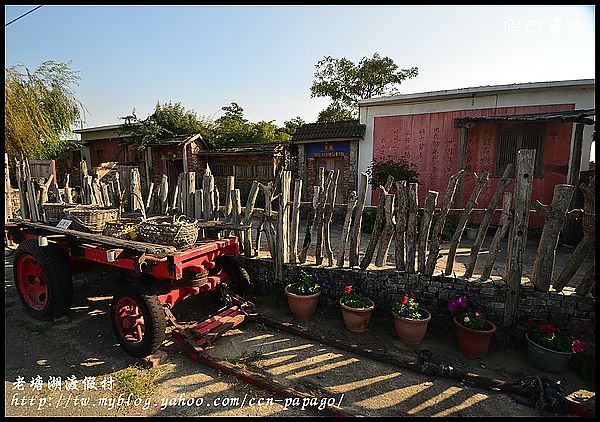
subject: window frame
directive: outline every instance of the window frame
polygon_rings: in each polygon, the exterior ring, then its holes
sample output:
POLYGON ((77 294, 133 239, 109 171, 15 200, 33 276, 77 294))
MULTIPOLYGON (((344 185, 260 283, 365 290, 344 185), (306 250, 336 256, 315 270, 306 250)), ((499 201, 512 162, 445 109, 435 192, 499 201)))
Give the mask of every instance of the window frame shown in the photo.
MULTIPOLYGON (((524 134, 527 132, 534 131, 540 135, 538 145, 536 149, 536 153, 534 169, 534 177, 543 178, 542 168, 546 130, 547 128, 546 124, 542 122, 518 122, 514 123, 499 123, 497 126, 497 132, 495 148, 494 169, 493 175, 499 178, 503 174, 505 167, 499 168, 500 152, 500 144, 503 134, 508 132, 517 135, 517 146, 516 151, 522 148, 524 134)), ((516 165, 516 154, 514 163, 516 165)))

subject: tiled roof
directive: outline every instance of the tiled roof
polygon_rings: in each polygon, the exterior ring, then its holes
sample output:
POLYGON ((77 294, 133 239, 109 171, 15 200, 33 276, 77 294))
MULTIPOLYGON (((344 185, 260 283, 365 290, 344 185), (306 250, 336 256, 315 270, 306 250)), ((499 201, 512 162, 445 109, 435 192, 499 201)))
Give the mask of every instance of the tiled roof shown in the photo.
POLYGON ((262 143, 255 143, 231 145, 226 147, 216 148, 200 151, 200 155, 210 155, 233 154, 276 154, 281 152, 285 147, 289 145, 289 142, 266 142, 262 143))
POLYGON ((293 141, 309 140, 316 139, 347 138, 363 138, 366 128, 366 126, 355 121, 341 121, 343 122, 325 123, 318 123, 304 124, 297 129, 293 136, 293 141))

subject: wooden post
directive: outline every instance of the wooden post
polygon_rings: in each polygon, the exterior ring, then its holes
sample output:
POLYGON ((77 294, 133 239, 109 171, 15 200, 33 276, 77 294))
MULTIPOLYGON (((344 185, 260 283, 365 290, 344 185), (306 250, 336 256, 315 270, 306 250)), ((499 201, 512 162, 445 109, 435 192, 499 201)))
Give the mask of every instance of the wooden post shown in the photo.
POLYGON ((57 203, 64 204, 64 202, 59 190, 58 186, 58 182, 53 175, 52 182, 50 185, 50 188, 54 194, 57 203))
POLYGON ((516 171, 516 184, 514 194, 514 216, 508 244, 507 262, 506 266, 505 279, 507 286, 506 300, 502 325, 506 333, 510 332, 516 320, 519 301, 521 280, 523 269, 523 263, 526 246, 529 217, 530 202, 535 164, 535 149, 522 149, 517 152, 516 171))
POLYGON ((150 211, 150 206, 152 198, 154 191, 154 182, 150 182, 148 192, 145 208, 146 208, 146 213, 149 214, 151 210, 150 211))
POLYGON ((24 160, 18 161, 20 160, 15 159, 16 163, 17 175, 17 180, 19 192, 20 204, 20 211, 22 219, 31 219, 31 213, 29 209, 27 201, 26 186, 24 182, 25 178, 24 164, 24 160))
POLYGON ((214 179, 211 172, 208 164, 207 163, 205 173, 203 177, 203 183, 204 205, 204 219, 207 221, 213 220, 214 198, 214 179))
POLYGON ((225 199, 225 211, 224 220, 226 223, 231 221, 232 206, 232 190, 234 189, 235 181, 235 176, 227 176, 226 186, 225 199))
POLYGON ((408 213, 407 212, 406 237, 406 273, 415 273, 415 259, 418 239, 417 238, 417 223, 418 201, 418 183, 408 183, 407 207, 408 213))
POLYGON ((429 190, 425 200, 423 216, 419 233, 418 256, 418 272, 422 273, 425 271, 426 261, 426 255, 428 248, 428 242, 432 219, 439 193, 436 191, 429 190))
POLYGON ((81 187, 80 191, 81 197, 81 204, 92 204, 91 197, 91 191, 88 191, 84 181, 87 180, 88 172, 87 163, 85 160, 81 160, 80 165, 80 181, 81 187))
POLYGON ((277 220, 277 254, 279 261, 279 280, 281 280, 283 275, 283 264, 288 263, 289 261, 289 235, 288 237, 290 209, 289 208, 288 203, 290 199, 291 181, 291 171, 282 171, 282 176, 280 180, 281 186, 281 191, 279 199, 279 212, 277 220))
MULTIPOLYGON (((180 212, 179 206, 180 208, 179 199, 180 198, 179 191, 179 187, 181 178, 180 175, 179 174, 177 182, 174 187, 171 209, 175 215, 176 212, 180 212)), ((167 213, 162 213, 163 215, 167 213)))
POLYGON ((352 235, 350 239, 349 262, 349 266, 352 267, 359 265, 359 252, 361 237, 362 214, 364 210, 366 198, 366 194, 368 182, 368 174, 363 172, 360 176, 359 188, 356 206, 354 209, 352 221, 353 221, 352 235))
MULTIPOLYGON (((472 123, 468 123, 460 126, 460 135, 459 148, 457 156, 457 172, 464 171, 465 169, 465 161, 466 149, 468 141, 468 129, 474 125, 472 123)), ((458 183, 456 191, 455 204, 457 208, 462 208, 463 190, 463 182, 461 177, 458 183)))
MULTIPOLYGON (((259 184, 255 179, 252 184, 249 192, 245 209, 243 223, 250 226, 246 231, 244 241, 245 239, 244 252, 246 257, 250 257, 254 255, 252 248, 252 231, 251 227, 252 223, 252 215, 257 197, 259 188, 259 184)), ((297 236, 297 229, 296 231, 296 238, 297 236)))
POLYGON ((311 208, 309 212, 302 249, 299 258, 300 263, 304 263, 306 259, 307 253, 311 243, 312 239, 311 235, 313 226, 316 218, 316 214, 319 202, 321 187, 319 186, 313 186, 313 194, 311 208))
POLYGON ((433 275, 438 257, 440 247, 442 231, 444 226, 447 214, 452 202, 452 199, 459 181, 462 180, 464 174, 464 170, 461 170, 450 178, 446 190, 440 213, 437 217, 436 223, 432 232, 432 238, 428 255, 425 267, 425 275, 433 275))
MULTIPOLYGON (((96 204, 101 207, 105 206, 101 187, 100 186, 98 178, 97 177, 92 180, 92 190, 95 200, 96 204)), ((138 202, 134 204, 139 205, 140 201, 138 200, 138 202)), ((134 211, 133 208, 132 211, 134 211)), ((142 206, 143 208, 143 203, 142 206)))
POLYGON ((328 196, 330 200, 326 206, 324 229, 324 247, 325 251, 328 261, 328 266, 333 266, 333 251, 331 247, 330 232, 330 227, 332 219, 335 203, 335 199, 337 195, 337 189, 340 170, 335 170, 335 174, 328 196))
MULTIPOLYGON (((218 187, 215 184, 213 192, 213 220, 219 220, 220 218, 220 195, 218 187)), ((214 183, 214 175, 210 177, 213 178, 213 185, 214 183)))
POLYGON ((384 224, 385 202, 384 200, 385 196, 391 188, 394 181, 392 176, 388 176, 385 186, 379 186, 382 200, 378 203, 376 215, 373 227, 373 231, 363 258, 360 263, 360 268, 365 269, 368 267, 371 261, 382 232, 384 224))
POLYGON ((594 248, 595 244, 595 176, 591 176, 588 185, 580 184, 579 187, 583 192, 584 196, 584 212, 582 220, 583 238, 579 243, 556 279, 553 284, 554 289, 560 292, 568 283, 575 274, 583 261, 594 248))
POLYGON ((329 170, 327 176, 324 188, 321 192, 317 208, 316 217, 316 224, 315 228, 317 233, 316 242, 315 257, 316 261, 316 265, 321 265, 323 259, 322 252, 322 248, 324 243, 323 234, 325 214, 325 208, 328 196, 329 196, 332 182, 333 182, 334 170, 329 170))
POLYGON ((290 263, 296 264, 298 260, 298 235, 299 221, 300 205, 303 179, 296 179, 294 186, 294 193, 291 217, 290 240, 290 244, 291 248, 290 253, 290 263))
POLYGON ((40 201, 40 206, 43 211, 43 205, 48 202, 48 195, 50 186, 53 182, 54 176, 51 174, 48 179, 44 183, 40 185, 41 190, 40 201))
POLYGON ((387 257, 393 234, 394 234, 395 223, 394 214, 394 194, 386 194, 384 198, 384 221, 385 219, 384 227, 381 233, 381 237, 376 257, 375 264, 378 267, 386 266, 387 262, 387 257))
POLYGON ((349 238, 351 225, 352 216, 357 203, 357 196, 356 191, 352 191, 349 195, 346 214, 342 231, 342 234, 337 259, 337 265, 340 269, 344 264, 344 258, 346 246, 349 238))
MULTIPOLYGON (((241 208, 240 189, 234 189, 231 193, 232 209, 231 217, 230 222, 235 226, 240 226, 242 216, 241 212, 241 208)), ((238 236, 241 253, 243 249, 245 243, 243 236, 244 232, 240 230, 235 230, 234 234, 238 236)))
POLYGON ((10 183, 9 164, 8 154, 5 152, 5 208, 4 221, 5 225, 13 216, 12 203, 12 188, 10 183))
MULTIPOLYGON (((168 202, 169 186, 168 181, 168 177, 165 173, 161 176, 160 193, 160 209, 159 213, 162 215, 166 215, 169 209, 168 202)), ((171 208, 175 208, 174 206, 171 208)), ((177 194, 174 195, 177 196, 177 194)), ((172 202, 175 203, 175 201, 172 202)))
POLYGON ((511 213, 510 211, 512 196, 511 192, 505 192, 503 195, 503 206, 498 229, 497 229, 491 242, 489 251, 482 271, 481 280, 485 281, 490 278, 492 269, 500 249, 500 241, 504 238, 509 227, 511 213))
POLYGON ((556 249, 558 245, 559 235, 568 210, 575 187, 571 185, 564 184, 554 185, 554 195, 550 205, 544 205, 539 201, 533 204, 533 208, 543 215, 545 219, 543 230, 537 249, 532 271, 531 281, 537 290, 547 292, 549 289, 551 282, 555 259, 556 249))
MULTIPOLYGON (((569 169, 566 183, 577 187, 579 183, 580 174, 582 151, 582 143, 584 128, 584 123, 576 123, 575 128, 575 132, 573 140, 573 149, 570 157, 568 169, 569 169)), ((563 226, 562 233, 561 242, 570 245, 574 245, 577 240, 574 235, 576 224, 574 220, 567 220, 563 226)), ((573 196, 569 209, 573 209, 575 205, 576 196, 573 196)))
POLYGON ((117 173, 115 173, 115 180, 116 197, 117 199, 116 204, 121 210, 123 207, 123 198, 121 194, 124 190, 125 189, 121 189, 120 180, 120 175, 117 171, 117 173))
POLYGON ((395 263, 397 271, 405 271, 406 269, 405 251, 408 207, 407 182, 404 180, 395 182, 397 199, 396 214, 395 241, 395 263))
POLYGON ((196 190, 195 183, 196 185, 195 178, 195 172, 186 172, 186 194, 187 192, 186 201, 186 214, 189 218, 193 218, 195 214, 194 211, 194 194, 196 190))
POLYGON ((487 182, 489 178, 488 172, 484 171, 477 179, 476 183, 473 189, 463 212, 460 218, 456 229, 452 237, 446 263, 445 274, 450 276, 453 272, 454 261, 457 249, 464 230, 466 226, 472 210, 474 207, 481 191, 483 187, 487 182))
POLYGON ((265 209, 264 221, 263 225, 269 251, 275 265, 277 265, 276 261, 275 240, 275 235, 274 230, 271 219, 272 213, 272 197, 271 192, 272 186, 270 181, 267 185, 259 184, 260 189, 263 191, 265 203, 265 209))
POLYGON ((31 171, 29 165, 28 159, 24 157, 25 169, 25 179, 27 187, 27 196, 29 203, 30 218, 34 222, 40 221, 40 214, 39 205, 36 199, 35 187, 31 178, 31 171))
POLYGON ((498 183, 497 187, 482 218, 476 237, 471 248, 469 259, 466 266, 466 270, 463 277, 470 278, 473 274, 478 256, 483 243, 490 223, 493 217, 500 198, 507 187, 512 181, 514 170, 514 165, 510 162, 506 167, 504 172, 498 183))
POLYGON ((579 285, 576 287, 575 292, 577 294, 583 296, 587 295, 590 292, 592 287, 595 283, 595 260, 590 268, 585 274, 579 285))
POLYGON ((102 192, 103 199, 105 206, 109 207, 113 205, 111 202, 108 190, 108 188, 107 184, 103 183, 100 184, 100 185, 102 192))
POLYGON ((73 204, 72 189, 70 186, 70 174, 67 173, 65 176, 64 191, 64 196, 66 205, 67 204, 73 204))

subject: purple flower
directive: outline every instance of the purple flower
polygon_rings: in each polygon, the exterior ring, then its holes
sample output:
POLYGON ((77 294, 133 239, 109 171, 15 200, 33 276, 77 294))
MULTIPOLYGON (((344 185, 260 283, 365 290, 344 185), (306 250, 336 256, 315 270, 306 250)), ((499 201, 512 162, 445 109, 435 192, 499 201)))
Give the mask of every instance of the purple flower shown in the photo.
POLYGON ((402 313, 403 318, 404 317, 407 317, 408 315, 408 310, 406 309, 404 309, 402 313))
POLYGON ((448 310, 451 312, 455 312, 457 307, 457 306, 456 302, 452 300, 448 305, 448 310))
POLYGON ((463 309, 467 307, 467 302, 465 298, 461 296, 457 300, 457 304, 460 308, 464 308, 463 309))
POLYGON ((477 311, 476 310, 474 314, 476 318, 477 317, 482 317, 483 315, 481 312, 477 311))

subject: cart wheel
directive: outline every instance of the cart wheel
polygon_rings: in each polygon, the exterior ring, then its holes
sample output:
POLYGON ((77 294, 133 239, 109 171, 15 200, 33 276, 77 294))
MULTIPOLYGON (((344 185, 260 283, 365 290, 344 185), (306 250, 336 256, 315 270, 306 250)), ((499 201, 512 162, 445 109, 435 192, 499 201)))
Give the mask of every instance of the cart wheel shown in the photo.
POLYGON ((225 272, 227 276, 227 282, 228 289, 237 295, 242 296, 248 293, 251 283, 250 278, 246 270, 241 265, 238 259, 230 255, 223 255, 215 258, 215 266, 209 273, 209 275, 217 275, 225 272))
POLYGON ((63 315, 69 311, 73 297, 73 285, 68 262, 58 249, 54 245, 39 246, 37 238, 21 242, 14 255, 13 264, 14 278, 18 294, 26 312, 36 319, 49 320, 56 316, 63 315))
POLYGON ((162 306, 157 297, 145 286, 132 283, 125 283, 113 297, 110 310, 113 330, 123 350, 135 358, 143 358, 155 352, 165 339, 166 325, 165 314, 162 306))

